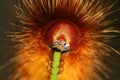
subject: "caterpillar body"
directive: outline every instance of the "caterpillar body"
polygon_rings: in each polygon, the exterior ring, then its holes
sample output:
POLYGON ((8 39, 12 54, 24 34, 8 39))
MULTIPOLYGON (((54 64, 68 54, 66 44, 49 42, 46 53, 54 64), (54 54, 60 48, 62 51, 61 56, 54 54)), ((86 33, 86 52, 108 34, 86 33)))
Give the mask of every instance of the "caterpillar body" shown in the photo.
POLYGON ((114 53, 120 54, 119 52, 108 45, 109 41, 109 39, 116 35, 112 34, 109 33, 119 33, 119 31, 114 29, 109 26, 114 20, 106 20, 107 16, 113 12, 110 10, 114 4, 109 3, 110 0, 21 0, 22 5, 21 3, 19 6, 15 6, 16 10, 16 16, 19 20, 21 23, 21 25, 16 25, 15 24, 16 28, 20 31, 12 33, 13 37, 12 38, 14 42, 17 42, 16 47, 18 50, 15 57, 11 59, 14 64, 13 67, 15 69, 15 73, 10 76, 10 80, 50 80, 51 71, 52 67, 53 56, 53 50, 56 49, 61 51, 62 52, 61 57, 58 76, 58 80, 103 80, 102 76, 100 75, 104 76, 104 78, 109 80, 109 74, 112 70, 104 63, 104 59, 108 59, 109 61, 113 61, 113 57, 109 54, 112 52, 116 52, 114 53))

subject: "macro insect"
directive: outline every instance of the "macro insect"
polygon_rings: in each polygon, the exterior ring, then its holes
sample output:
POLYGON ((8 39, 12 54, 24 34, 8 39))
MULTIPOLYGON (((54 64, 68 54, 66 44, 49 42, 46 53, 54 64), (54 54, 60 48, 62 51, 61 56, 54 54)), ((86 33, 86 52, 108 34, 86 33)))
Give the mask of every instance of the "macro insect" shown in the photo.
MULTIPOLYGON (((53 56, 54 50, 61 52, 61 56, 57 74, 58 80, 103 80, 103 77, 107 80, 110 78, 109 73, 111 73, 111 71, 110 67, 105 64, 104 60, 106 59, 109 61, 114 62, 114 57, 110 54, 113 54, 111 52, 120 56, 120 52, 108 45, 110 39, 116 35, 110 33, 120 33, 120 31, 115 29, 110 26, 111 23, 115 21, 116 20, 106 20, 106 17, 115 12, 116 11, 111 11, 111 9, 114 5, 116 3, 111 3, 110 0, 21 0, 18 6, 15 6, 15 10, 16 16, 18 19, 20 23, 19 25, 15 24, 12 24, 18 31, 10 34, 13 41, 16 42, 16 46, 17 50, 16 52, 16 56, 11 59, 8 63, 11 64, 14 70, 14 73, 9 76, 9 80, 50 80, 50 78, 52 67, 52 62, 54 61, 53 56)), ((4 68, 6 65, 2 66, 0 69, 4 68)))

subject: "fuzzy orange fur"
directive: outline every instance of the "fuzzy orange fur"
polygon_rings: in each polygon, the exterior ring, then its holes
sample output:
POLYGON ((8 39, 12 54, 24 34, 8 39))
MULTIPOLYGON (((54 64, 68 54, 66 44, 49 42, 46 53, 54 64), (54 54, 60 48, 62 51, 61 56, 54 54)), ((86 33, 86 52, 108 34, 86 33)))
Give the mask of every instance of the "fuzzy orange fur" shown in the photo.
POLYGON ((109 78, 107 73, 111 70, 103 63, 102 59, 107 57, 111 57, 109 55, 110 48, 105 45, 105 42, 112 36, 108 36, 103 33, 108 33, 111 31, 105 27, 107 25, 112 22, 104 20, 106 16, 110 14, 110 10, 112 6, 107 1, 101 0, 22 0, 22 4, 16 7, 17 11, 16 12, 18 18, 22 24, 22 26, 16 26, 19 31, 19 32, 12 34, 14 35, 13 39, 15 39, 14 41, 18 42, 16 45, 17 49, 18 47, 18 51, 16 54, 17 58, 17 62, 14 66, 14 67, 16 71, 15 75, 11 75, 12 80, 49 80, 50 78, 51 71, 52 57, 53 52, 49 46, 45 43, 45 40, 47 40, 45 36, 47 33, 49 28, 52 23, 53 22, 57 20, 63 20, 70 21, 76 25, 81 35, 76 37, 79 37, 79 40, 77 44, 74 49, 69 51, 62 55, 61 61, 59 69, 58 79, 61 80, 102 80, 98 73, 102 73, 105 77, 109 78))

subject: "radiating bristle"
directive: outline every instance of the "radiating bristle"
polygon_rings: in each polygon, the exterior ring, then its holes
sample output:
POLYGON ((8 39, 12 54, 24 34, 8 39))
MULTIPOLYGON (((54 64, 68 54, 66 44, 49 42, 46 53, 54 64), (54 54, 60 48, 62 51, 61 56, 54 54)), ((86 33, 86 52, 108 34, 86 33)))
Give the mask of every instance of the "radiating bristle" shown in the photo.
MULTIPOLYGON (((52 31, 54 32, 59 29, 58 27, 54 27, 58 29, 54 30, 53 31, 54 26, 53 25, 60 21, 65 22, 70 22, 68 23, 75 25, 73 26, 72 26, 74 30, 70 27, 64 29, 69 29, 67 30, 63 30, 59 32, 60 34, 65 31, 67 31, 65 33, 69 34, 71 40, 77 39, 76 40, 72 42, 76 42, 77 43, 72 46, 69 47, 73 47, 71 51, 70 49, 66 54, 62 54, 61 63, 59 68, 60 70, 58 75, 58 79, 61 80, 102 80, 101 74, 104 78, 109 79, 109 73, 112 72, 110 68, 104 63, 104 59, 107 58, 111 62, 113 57, 110 54, 110 52, 114 52, 120 55, 120 52, 114 49, 106 43, 109 43, 109 39, 115 36, 115 35, 108 33, 120 33, 120 31, 110 27, 107 27, 115 20, 105 20, 108 15, 113 13, 115 11, 110 11, 113 6, 115 3, 110 2, 110 0, 22 0, 21 3, 16 6, 15 7, 16 16, 19 20, 22 26, 13 25, 20 31, 12 34, 12 39, 14 42, 18 42, 15 47, 19 50, 16 54, 17 58, 14 59, 18 62, 12 66, 16 67, 15 68, 16 74, 13 74, 13 76, 11 80, 48 80, 50 79, 51 63, 50 64, 48 63, 52 61, 52 56, 53 52, 49 45, 46 44, 46 42, 50 42, 51 38, 56 35, 51 32, 50 31, 53 26, 52 31), (74 33, 74 36, 70 34, 74 33)), ((10 64, 12 63, 10 59, 10 64)), ((66 40, 66 35, 65 38, 66 40)))
POLYGON ((22 22, 29 24, 33 23, 35 25, 41 26, 42 24, 45 25, 50 22, 58 19, 63 19, 72 21, 77 24, 82 25, 80 24, 84 24, 84 27, 91 27, 89 26, 94 27, 99 26, 101 21, 106 17, 109 12, 108 12, 111 8, 112 4, 110 7, 110 2, 109 2, 106 4, 103 3, 106 1, 101 0, 95 1, 97 0, 91 0, 87 1, 81 0, 52 0, 50 1, 46 0, 42 1, 44 0, 37 1, 39 0, 26 0, 28 1, 23 0, 22 3, 23 1, 24 6, 16 8, 19 10, 17 12, 18 16, 22 22), (23 8, 27 10, 20 9, 23 8), (99 25, 95 25, 97 24, 99 23, 99 25))

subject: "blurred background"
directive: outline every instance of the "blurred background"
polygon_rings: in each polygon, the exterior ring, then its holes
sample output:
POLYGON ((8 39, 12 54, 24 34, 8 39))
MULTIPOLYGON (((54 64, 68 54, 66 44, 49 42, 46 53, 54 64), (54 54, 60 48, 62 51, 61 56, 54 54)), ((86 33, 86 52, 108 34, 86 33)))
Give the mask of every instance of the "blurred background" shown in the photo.
MULTIPOLYGON (((13 5, 14 5, 18 3, 18 0, 0 0, 0 66, 1 66, 6 63, 7 63, 10 58, 14 56, 15 51, 14 48, 14 44, 16 44, 12 42, 8 36, 8 32, 11 32, 16 30, 12 27, 13 26, 9 24, 12 23, 10 22, 17 23, 17 19, 15 17, 13 10, 13 5)), ((112 75, 111 74, 111 79, 109 80, 120 80, 120 62, 119 62, 120 60, 118 56, 119 55, 114 55, 118 61, 119 64, 115 65, 113 68, 114 71, 112 75)), ((112 14, 113 15, 108 16, 108 20, 109 18, 112 19, 118 19, 118 21, 114 22, 115 23, 111 25, 115 26, 116 29, 120 29, 120 11, 118 11, 112 14)), ((1 70, 0 71, 0 80, 10 80, 6 78, 9 76, 8 75, 12 73, 13 71, 8 67, 5 68, 1 70)), ((119 51, 120 51, 120 35, 118 35, 118 37, 111 39, 111 43, 108 45, 112 45, 111 46, 119 51)), ((112 8, 113 10, 120 9, 120 0, 117 0, 117 1, 114 7, 112 8)))

